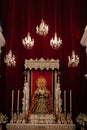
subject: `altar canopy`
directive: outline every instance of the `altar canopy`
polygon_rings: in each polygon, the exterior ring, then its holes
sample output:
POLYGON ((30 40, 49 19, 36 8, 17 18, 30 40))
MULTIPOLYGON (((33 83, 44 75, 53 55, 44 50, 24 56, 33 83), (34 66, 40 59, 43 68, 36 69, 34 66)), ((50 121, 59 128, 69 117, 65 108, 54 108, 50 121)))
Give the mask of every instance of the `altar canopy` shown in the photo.
POLYGON ((28 116, 30 115, 29 119, 31 124, 33 121, 34 125, 37 121, 38 124, 40 121, 44 123, 48 122, 49 123, 55 123, 54 120, 56 120, 56 116, 58 116, 62 109, 61 106, 62 104, 60 87, 60 83, 59 79, 60 79, 58 74, 59 70, 59 60, 55 60, 53 59, 49 60, 49 59, 46 60, 42 58, 37 60, 38 59, 32 60, 34 59, 26 60, 25 61, 25 76, 24 87, 23 94, 24 94, 22 102, 23 106, 22 109, 24 114, 28 115, 28 116), (39 117, 38 115, 39 113, 39 117), (45 115, 46 114, 48 115, 45 115))
POLYGON ((40 59, 36 60, 38 59, 32 60, 34 59, 27 60, 26 58, 25 63, 25 81, 24 86, 25 88, 27 83, 27 87, 29 91, 29 96, 28 94, 30 101, 32 97, 33 96, 35 91, 37 88, 37 83, 36 83, 38 78, 41 76, 45 78, 46 82, 46 86, 47 88, 50 92, 52 96, 52 98, 54 98, 54 94, 52 94, 56 92, 54 90, 57 82, 59 67, 59 60, 55 60, 53 59, 49 60, 49 59, 46 60, 42 58, 40 59))

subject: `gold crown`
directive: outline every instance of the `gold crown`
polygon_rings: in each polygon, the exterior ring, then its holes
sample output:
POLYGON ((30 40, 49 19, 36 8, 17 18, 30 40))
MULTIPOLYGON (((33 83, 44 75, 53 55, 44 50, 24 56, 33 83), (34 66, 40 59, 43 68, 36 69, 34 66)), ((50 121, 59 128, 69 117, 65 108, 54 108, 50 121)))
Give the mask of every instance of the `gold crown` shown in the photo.
POLYGON ((39 87, 44 86, 42 87, 46 86, 47 82, 45 78, 42 76, 40 76, 36 81, 37 86, 39 87))

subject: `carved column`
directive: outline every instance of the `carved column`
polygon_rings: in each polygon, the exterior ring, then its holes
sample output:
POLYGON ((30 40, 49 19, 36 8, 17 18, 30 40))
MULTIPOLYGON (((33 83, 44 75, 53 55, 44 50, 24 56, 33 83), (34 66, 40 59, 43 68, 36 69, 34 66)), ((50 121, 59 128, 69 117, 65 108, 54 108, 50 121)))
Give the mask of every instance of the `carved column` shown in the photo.
POLYGON ((23 93, 22 106, 22 110, 24 114, 27 114, 29 109, 29 80, 30 78, 29 77, 30 75, 28 70, 26 73, 25 71, 25 76, 24 80, 25 78, 24 83, 23 93))
POLYGON ((31 69, 38 70, 38 69, 42 70, 46 69, 47 70, 52 69, 50 70, 55 71, 55 83, 54 85, 56 86, 52 86, 55 88, 55 105, 56 113, 58 113, 60 109, 59 105, 58 107, 58 102, 60 102, 60 94, 59 96, 57 90, 58 88, 59 90, 58 85, 60 88, 59 83, 60 85, 59 81, 57 84, 57 72, 59 69, 59 60, 57 59, 58 60, 50 59, 50 60, 48 59, 46 60, 42 58, 38 60, 37 57, 35 60, 31 59, 29 60, 25 59, 25 64, 24 64, 26 72, 25 75, 24 87, 23 92, 23 97, 22 101, 23 107, 22 106, 23 113, 27 114, 28 113, 30 101, 29 102, 30 87, 30 79, 31 73, 29 73, 33 70, 31 69))
POLYGON ((60 118, 60 114, 62 111, 62 100, 61 95, 60 82, 60 77, 58 75, 58 78, 55 89, 55 107, 56 105, 55 109, 56 107, 56 112, 58 119, 58 123, 60 123, 59 116, 60 118))

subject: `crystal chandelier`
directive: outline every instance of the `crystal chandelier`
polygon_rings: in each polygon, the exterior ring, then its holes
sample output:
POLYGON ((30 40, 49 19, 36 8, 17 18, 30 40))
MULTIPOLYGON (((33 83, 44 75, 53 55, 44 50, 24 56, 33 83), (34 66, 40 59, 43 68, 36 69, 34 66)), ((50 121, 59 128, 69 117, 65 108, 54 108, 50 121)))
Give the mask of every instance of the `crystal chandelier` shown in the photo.
MULTIPOLYGON (((78 55, 76 55, 74 50, 73 48, 71 58, 69 55, 68 58, 68 67, 73 67, 73 68, 77 67, 79 63, 79 59, 78 55)), ((72 15, 73 11, 72 13, 72 7, 71 9, 71 14, 70 12, 71 16, 70 14, 71 22, 71 35, 73 47, 74 49, 74 42, 73 31, 73 27, 72 29, 73 25, 72 23, 73 23, 72 15)), ((72 3, 71 4, 72 6, 72 3)))
POLYGON ((68 56, 68 67, 77 67, 79 63, 79 58, 77 54, 76 56, 74 49, 72 52, 72 56, 70 56, 72 57, 68 56))
POLYGON ((34 45, 34 39, 31 39, 30 33, 28 31, 27 38, 26 36, 23 40, 22 38, 22 42, 25 48, 29 49, 33 49, 32 48, 34 45))
POLYGON ((58 39, 57 34, 56 32, 54 35, 54 39, 53 37, 50 41, 50 45, 53 49, 57 49, 61 46, 62 42, 62 39, 61 41, 60 36, 58 39))
POLYGON ((84 76, 87 80, 87 74, 86 74, 84 76))
POLYGON ((40 25, 38 26, 40 27, 36 26, 36 33, 42 36, 44 36, 48 34, 48 32, 49 28, 47 24, 45 24, 45 23, 42 18, 40 25))
POLYGON ((57 30, 56 32, 57 26, 56 27, 57 23, 57 18, 56 20, 57 16, 57 5, 56 7, 57 3, 57 0, 55 0, 55 13, 54 17, 55 23, 55 30, 54 37, 52 37, 50 41, 50 45, 53 49, 57 49, 61 46, 62 42, 61 38, 59 37, 57 37, 57 32, 56 34, 57 30))
POLYGON ((6 56, 4 60, 4 61, 7 65, 7 66, 11 67, 12 66, 16 66, 15 55, 12 55, 12 50, 9 50, 9 52, 6 56))

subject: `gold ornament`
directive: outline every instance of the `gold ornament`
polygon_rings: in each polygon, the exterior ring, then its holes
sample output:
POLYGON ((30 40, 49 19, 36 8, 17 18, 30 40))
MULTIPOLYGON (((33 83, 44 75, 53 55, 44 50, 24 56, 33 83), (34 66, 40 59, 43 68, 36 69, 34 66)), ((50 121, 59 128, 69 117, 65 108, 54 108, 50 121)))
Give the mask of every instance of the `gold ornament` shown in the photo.
POLYGON ((41 76, 37 79, 36 83, 38 87, 42 87, 41 86, 45 87, 47 83, 46 79, 42 76, 41 76))

